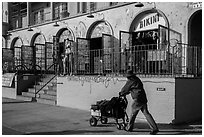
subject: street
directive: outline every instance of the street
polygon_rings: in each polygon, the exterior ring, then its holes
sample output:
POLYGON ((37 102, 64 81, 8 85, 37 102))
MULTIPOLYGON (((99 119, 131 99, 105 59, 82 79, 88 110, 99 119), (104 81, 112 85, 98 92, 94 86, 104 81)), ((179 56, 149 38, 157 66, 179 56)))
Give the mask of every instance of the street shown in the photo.
MULTIPOLYGON (((42 104, 34 102, 28 102, 17 100, 12 99, 2 98, 2 135, 149 135, 150 130, 146 121, 142 120, 137 120, 135 124, 135 128, 133 132, 127 132, 123 130, 117 130, 115 122, 113 119, 108 119, 108 124, 101 124, 98 120, 98 125, 95 127, 91 127, 89 124, 90 113, 88 110, 86 111, 70 108, 42 104)), ((158 124, 160 131, 158 135, 202 135, 202 123, 198 122, 190 125, 178 125, 162 124, 158 124)))

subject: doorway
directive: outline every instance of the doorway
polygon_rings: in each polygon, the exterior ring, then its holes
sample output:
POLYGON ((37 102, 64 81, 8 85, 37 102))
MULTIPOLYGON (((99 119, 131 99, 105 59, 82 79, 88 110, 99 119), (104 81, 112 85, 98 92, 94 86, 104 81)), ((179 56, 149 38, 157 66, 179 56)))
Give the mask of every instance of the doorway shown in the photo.
POLYGON ((103 50, 102 43, 102 37, 98 37, 94 38, 91 38, 90 41, 90 73, 94 74, 98 74, 102 73, 103 69, 103 61, 102 63, 103 57, 103 52, 102 48, 103 50))
POLYGON ((202 74, 202 10, 198 10, 190 17, 188 27, 188 42, 189 46, 187 50, 187 73, 192 74, 197 74, 197 76, 201 76, 202 74))
POLYGON ((198 10, 200 11, 195 12, 191 17, 189 21, 189 33, 188 31, 189 38, 188 36, 189 41, 189 45, 200 47, 202 47, 202 10, 198 10))

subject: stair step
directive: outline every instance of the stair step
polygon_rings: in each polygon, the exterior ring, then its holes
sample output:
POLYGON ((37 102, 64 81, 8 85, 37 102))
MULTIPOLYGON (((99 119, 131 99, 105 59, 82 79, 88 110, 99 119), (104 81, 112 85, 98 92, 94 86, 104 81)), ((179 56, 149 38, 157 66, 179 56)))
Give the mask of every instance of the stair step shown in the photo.
MULTIPOLYGON (((31 97, 35 97, 35 93, 29 92, 22 92, 22 96, 31 97)), ((39 94, 36 94, 36 97, 39 97, 39 94)))
POLYGON ((56 100, 56 96, 55 95, 45 94, 41 94, 43 93, 39 94, 39 98, 47 99, 52 100, 56 100))
POLYGON ((40 98, 36 98, 38 103, 47 104, 52 105, 56 105, 57 104, 56 100, 52 100, 40 98))
MULTIPOLYGON (((34 93, 38 91, 38 90, 33 89, 35 88, 30 88, 29 87, 28 92, 34 93)), ((37 93, 43 93, 43 90, 41 90, 37 93)))
POLYGON ((33 87, 35 90, 35 87, 37 91, 43 87, 43 90, 44 89, 48 89, 48 86, 42 87, 44 86, 42 85, 34 85, 33 87))

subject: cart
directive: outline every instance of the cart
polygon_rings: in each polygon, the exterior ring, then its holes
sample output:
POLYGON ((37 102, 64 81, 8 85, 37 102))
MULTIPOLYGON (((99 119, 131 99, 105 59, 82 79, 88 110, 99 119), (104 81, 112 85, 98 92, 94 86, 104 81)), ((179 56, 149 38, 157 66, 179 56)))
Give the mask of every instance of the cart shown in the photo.
POLYGON ((110 100, 102 100, 97 102, 96 104, 92 105, 91 106, 91 117, 89 121, 91 127, 92 126, 97 126, 97 122, 100 121, 101 121, 102 124, 107 124, 108 122, 108 118, 112 118, 116 120, 116 124, 118 129, 121 130, 125 128, 126 124, 129 120, 126 111, 127 105, 127 101, 126 97, 114 97, 110 100), (121 123, 119 123, 118 120, 121 119, 124 121, 121 123))

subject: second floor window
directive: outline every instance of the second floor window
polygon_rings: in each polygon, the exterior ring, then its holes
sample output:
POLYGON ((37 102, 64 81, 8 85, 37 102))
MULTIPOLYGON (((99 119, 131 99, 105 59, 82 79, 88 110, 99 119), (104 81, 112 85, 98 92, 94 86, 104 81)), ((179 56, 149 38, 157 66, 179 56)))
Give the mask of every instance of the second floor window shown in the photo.
POLYGON ((80 2, 77 2, 77 13, 80 13, 80 2))
POLYGON ((60 9, 59 5, 56 5, 54 8, 54 19, 59 19, 60 17, 60 9))
POLYGON ((44 10, 40 10, 40 23, 43 23, 44 21, 44 10))
POLYGON ((92 11, 96 10, 96 2, 90 2, 90 11, 92 11))
POLYGON ((68 11, 67 3, 62 3, 62 12, 64 13, 68 11))
POLYGON ((34 12, 33 17, 34 15, 34 24, 38 24, 38 12, 34 12))
POLYGON ((44 21, 44 10, 42 9, 38 11, 35 11, 33 14, 34 24, 37 24, 45 22, 44 21))
POLYGON ((86 13, 87 11, 87 3, 86 2, 82 2, 82 13, 86 13))
POLYGON ((58 3, 54 3, 54 19, 58 19, 63 18, 69 16, 68 11, 68 7, 67 2, 60 2, 58 3))

